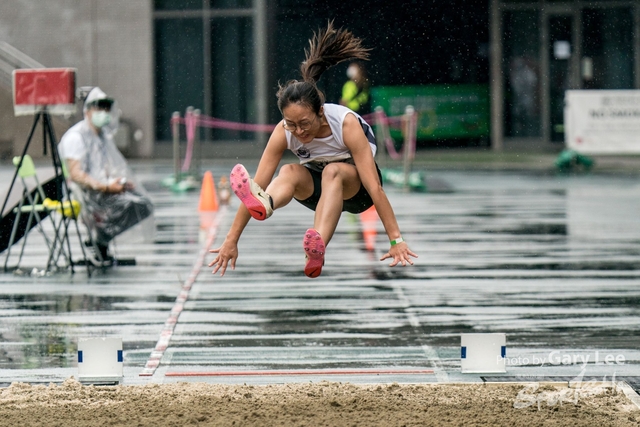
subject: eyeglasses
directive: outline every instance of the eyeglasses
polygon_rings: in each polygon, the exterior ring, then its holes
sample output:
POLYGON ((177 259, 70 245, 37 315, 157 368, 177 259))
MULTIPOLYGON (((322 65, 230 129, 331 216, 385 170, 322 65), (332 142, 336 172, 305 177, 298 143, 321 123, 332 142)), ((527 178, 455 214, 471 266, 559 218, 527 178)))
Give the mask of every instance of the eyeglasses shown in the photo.
POLYGON ((283 123, 283 127, 287 130, 293 133, 294 133, 299 129, 304 132, 304 131, 308 131, 312 126, 318 116, 316 114, 314 118, 312 121, 303 121, 298 124, 290 124, 285 121, 283 123))

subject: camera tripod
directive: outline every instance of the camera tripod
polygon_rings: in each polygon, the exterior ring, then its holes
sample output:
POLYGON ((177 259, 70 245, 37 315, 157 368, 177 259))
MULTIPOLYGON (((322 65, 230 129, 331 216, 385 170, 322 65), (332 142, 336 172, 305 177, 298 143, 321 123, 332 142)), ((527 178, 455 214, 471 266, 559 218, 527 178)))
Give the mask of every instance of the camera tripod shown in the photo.
MULTIPOLYGON (((77 212, 73 207, 71 200, 71 193, 64 175, 63 165, 56 147, 56 139, 51 116, 44 106, 35 116, 33 124, 16 168, 0 212, 3 216, 0 220, 0 251, 8 249, 10 239, 6 231, 13 229, 15 217, 11 214, 3 215, 12 191, 25 157, 31 144, 39 122, 42 121, 43 155, 47 156, 47 151, 50 150, 54 175, 52 179, 42 185, 45 194, 54 200, 60 201, 62 219, 57 226, 54 221, 55 235, 47 263, 46 272, 50 269, 52 264, 57 265, 58 258, 63 255, 67 258, 71 272, 75 273, 69 236, 69 221, 65 220, 65 214, 75 223, 75 230, 79 240, 83 258, 87 267, 87 273, 91 273, 80 231, 78 224, 77 212), (71 207, 70 216, 66 214, 64 208, 65 204, 71 207)), ((29 232, 28 226, 37 226, 23 216, 18 224, 14 238, 18 240, 29 232)), ((49 214, 45 211, 44 216, 49 214)))

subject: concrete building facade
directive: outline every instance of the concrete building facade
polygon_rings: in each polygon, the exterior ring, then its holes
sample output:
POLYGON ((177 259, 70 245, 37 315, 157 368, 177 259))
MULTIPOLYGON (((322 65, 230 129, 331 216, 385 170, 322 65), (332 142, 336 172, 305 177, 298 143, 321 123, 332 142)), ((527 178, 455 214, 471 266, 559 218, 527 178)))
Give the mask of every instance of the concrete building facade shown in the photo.
MULTIPOLYGON (((139 140, 123 150, 129 155, 139 157, 152 157, 154 150, 153 96, 153 5, 151 0, 112 0, 107 2, 95 0, 53 0, 49 1, 5 0, 0 3, 0 41, 6 42, 47 67, 68 67, 77 69, 77 86, 99 86, 107 93, 117 99, 123 112, 123 120, 130 124, 131 134, 138 129, 139 140)), ((29 117, 13 118, 11 88, 4 84, 0 89, 0 142, 3 146, 0 150, 7 155, 11 152, 17 154, 26 138, 33 119, 29 117)), ((55 119, 58 139, 68 126, 81 118, 82 113, 80 107, 75 117, 55 119)), ((39 146, 37 133, 34 145, 39 146)), ((34 148, 31 153, 37 154, 38 150, 34 148)))
MULTIPOLYGON (((0 4, 0 42, 5 42, 47 67, 76 67, 78 86, 99 86, 119 101, 131 143, 123 149, 128 157, 172 157, 170 119, 174 110, 183 113, 188 105, 199 109, 205 115, 243 123, 276 123, 279 118, 274 96, 279 83, 299 77, 297 69, 304 56, 307 38, 333 18, 337 27, 346 26, 374 49, 369 69, 373 85, 481 84, 491 88, 491 147, 499 151, 512 145, 558 149, 563 139, 562 106, 564 89, 640 89, 640 3, 635 0, 453 0, 449 2, 409 0, 363 2, 371 16, 340 0, 154 0, 3 0, 0 4)), ((245 154, 260 153, 267 134, 225 129, 206 129, 201 131, 202 156, 229 155, 239 149, 245 154)), ((32 123, 29 117, 13 118, 10 85, 3 84, 2 52, 0 48, 0 154, 16 153, 32 123)), ((337 102, 338 91, 345 78, 346 65, 323 76, 321 83, 329 102, 337 102)), ((80 111, 74 118, 56 118, 57 135, 80 118, 80 111)))

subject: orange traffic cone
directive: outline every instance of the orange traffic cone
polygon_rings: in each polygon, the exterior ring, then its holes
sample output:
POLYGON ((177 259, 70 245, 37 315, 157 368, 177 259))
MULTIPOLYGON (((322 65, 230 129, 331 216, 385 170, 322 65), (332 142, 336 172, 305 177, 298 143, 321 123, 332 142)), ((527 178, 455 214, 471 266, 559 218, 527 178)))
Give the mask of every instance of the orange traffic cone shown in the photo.
POLYGON ((360 214, 360 217, 362 228, 363 237, 366 249, 372 253, 375 249, 375 245, 377 234, 377 222, 379 218, 375 206, 371 206, 370 208, 360 214))
POLYGON ((219 209, 215 186, 213 176, 210 171, 206 171, 204 175, 201 189, 199 205, 198 212, 215 212, 219 209))

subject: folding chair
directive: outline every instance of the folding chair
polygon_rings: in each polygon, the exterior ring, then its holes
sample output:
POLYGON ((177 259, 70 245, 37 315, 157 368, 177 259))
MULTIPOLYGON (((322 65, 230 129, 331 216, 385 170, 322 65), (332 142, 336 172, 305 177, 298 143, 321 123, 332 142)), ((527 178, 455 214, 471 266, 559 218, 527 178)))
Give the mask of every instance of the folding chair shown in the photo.
MULTIPOLYGON (((61 218, 57 223, 54 219, 54 238, 50 248, 50 253, 47 265, 49 269, 54 266, 58 266, 59 259, 62 255, 67 261, 69 266, 72 266, 71 250, 69 238, 69 233, 70 221, 78 219, 81 209, 80 201, 74 200, 70 200, 61 202, 47 198, 43 201, 43 205, 51 212, 55 212, 61 218), (67 246, 65 251, 65 242, 67 246)), ((84 249, 82 247, 83 256, 85 259, 84 249)))
MULTIPOLYGON (((33 160, 29 155, 25 155, 20 164, 20 157, 14 157, 13 162, 16 167, 20 166, 18 171, 23 187, 23 196, 19 204, 13 211, 16 215, 14 221, 4 266, 4 270, 8 271, 8 265, 11 254, 11 247, 15 242, 22 215, 29 214, 19 258, 15 268, 19 268, 27 241, 28 232, 33 227, 31 222, 36 221, 35 225, 43 236, 49 253, 45 269, 47 272, 61 267, 60 262, 62 258, 65 262, 62 268, 70 268, 74 273, 74 267, 69 236, 70 222, 78 219, 82 207, 79 201, 70 199, 62 202, 47 198, 42 185, 39 181, 33 160), (50 219, 53 230, 53 238, 49 237, 42 225, 45 216, 50 219), (31 186, 36 188, 30 191, 28 184, 32 181, 31 186)), ((87 267, 87 273, 91 276, 91 267, 87 261, 86 253, 82 241, 79 229, 76 221, 76 232, 79 238, 83 260, 87 267)))
MULTIPOLYGON (((22 244, 16 267, 18 269, 24 253, 29 231, 33 226, 35 220, 35 226, 42 235, 49 252, 49 259, 46 268, 47 272, 50 268, 51 256, 54 244, 49 238, 42 225, 43 219, 49 217, 57 236, 57 230, 56 223, 50 215, 51 209, 45 205, 46 195, 42 186, 38 178, 34 163, 30 155, 26 155, 22 158, 18 156, 13 158, 13 162, 16 167, 19 167, 18 174, 21 180, 23 188, 23 194, 17 207, 13 209, 15 216, 6 255, 4 266, 4 271, 8 271, 8 265, 11 254, 11 249, 16 240, 19 224, 23 215, 28 215, 27 221, 22 244), (35 190, 29 189, 35 185, 35 190)), ((61 254, 68 260, 70 259, 64 250, 61 254)))
MULTIPOLYGON (((87 231, 86 241, 82 241, 81 235, 78 224, 80 220, 81 202, 83 197, 81 193, 68 188, 69 190, 68 201, 60 202, 52 202, 51 206, 55 205, 55 209, 62 215, 65 232, 64 238, 68 238, 68 231, 69 223, 73 220, 75 223, 77 233, 79 237, 82 254, 82 261, 79 263, 86 265, 89 276, 91 276, 92 268, 105 268, 107 264, 99 252, 95 249, 96 245, 90 229, 87 226, 87 231), (86 251, 91 251, 92 255, 88 255, 86 251)), ((63 158, 61 162, 62 173, 65 179, 69 178, 69 174, 66 162, 63 158)), ((60 231, 56 234, 60 237, 60 231)), ((61 247, 63 243, 61 239, 60 243, 61 247)), ((61 254, 58 252, 57 257, 61 254)))

